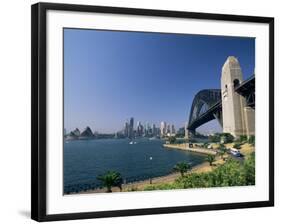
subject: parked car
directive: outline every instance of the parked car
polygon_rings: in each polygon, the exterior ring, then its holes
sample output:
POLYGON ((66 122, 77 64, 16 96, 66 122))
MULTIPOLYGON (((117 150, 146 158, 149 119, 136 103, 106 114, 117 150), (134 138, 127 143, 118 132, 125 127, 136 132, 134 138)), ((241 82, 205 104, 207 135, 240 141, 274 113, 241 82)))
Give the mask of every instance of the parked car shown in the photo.
POLYGON ((238 157, 242 157, 242 155, 239 150, 234 148, 230 148, 230 154, 232 154, 234 156, 238 157))

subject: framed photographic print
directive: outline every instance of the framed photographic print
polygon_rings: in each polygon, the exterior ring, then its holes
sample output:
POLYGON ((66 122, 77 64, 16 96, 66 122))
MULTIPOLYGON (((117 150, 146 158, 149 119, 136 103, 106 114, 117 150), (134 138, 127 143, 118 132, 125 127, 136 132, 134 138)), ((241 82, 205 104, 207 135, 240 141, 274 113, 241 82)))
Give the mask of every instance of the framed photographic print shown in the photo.
POLYGON ((32 6, 32 220, 44 221, 153 214, 226 209, 274 206, 274 18, 172 11, 47 3, 39 3, 32 6))

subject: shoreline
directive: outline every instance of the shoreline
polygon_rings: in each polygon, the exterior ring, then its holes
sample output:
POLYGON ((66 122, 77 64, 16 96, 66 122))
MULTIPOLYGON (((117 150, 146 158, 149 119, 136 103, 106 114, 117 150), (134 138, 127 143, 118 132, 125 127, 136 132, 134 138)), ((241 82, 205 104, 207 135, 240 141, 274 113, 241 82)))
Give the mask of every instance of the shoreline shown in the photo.
MULTIPOLYGON (((173 173, 166 175, 152 178, 152 184, 150 184, 150 179, 147 179, 125 184, 122 185, 122 192, 139 191, 143 191, 143 189, 147 186, 155 184, 171 183, 175 181, 179 176, 180 178, 180 173, 173 173)), ((210 166, 208 162, 204 162, 195 166, 188 172, 186 173, 196 173, 209 172, 216 168, 216 165, 210 166)), ((70 195, 73 194, 80 194, 101 193, 106 193, 106 188, 100 188, 96 189, 93 189, 85 191, 70 193, 70 195)), ((112 192, 120 192, 120 189, 117 187, 112 187, 112 192)), ((218 160, 213 164, 219 164, 223 161, 219 160, 218 160)))
POLYGON ((163 147, 167 149, 176 149, 186 151, 198 153, 208 155, 216 155, 217 153, 218 152, 209 149, 197 148, 193 148, 187 147, 187 144, 185 143, 181 143, 183 144, 163 144, 163 147))

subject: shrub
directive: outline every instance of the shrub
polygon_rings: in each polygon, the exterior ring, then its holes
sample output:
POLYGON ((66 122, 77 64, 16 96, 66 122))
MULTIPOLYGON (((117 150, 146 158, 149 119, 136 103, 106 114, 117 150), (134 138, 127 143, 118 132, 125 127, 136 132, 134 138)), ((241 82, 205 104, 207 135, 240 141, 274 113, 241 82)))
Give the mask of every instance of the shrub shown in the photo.
POLYGON ((168 140, 170 143, 171 144, 175 144, 177 140, 175 136, 170 136, 168 139, 168 140))
POLYGON ((254 145, 255 145, 255 136, 253 135, 251 135, 248 140, 248 143, 254 145))
POLYGON ((233 148, 237 149, 241 149, 241 144, 237 143, 236 142, 233 146, 233 148))
POLYGON ((220 138, 223 142, 224 143, 232 143, 234 140, 234 136, 229 133, 222 133, 221 135, 220 133, 220 138))
POLYGON ((247 135, 241 135, 239 140, 240 140, 241 143, 246 142, 248 139, 247 135))
POLYGON ((246 186, 255 184, 255 155, 253 152, 242 164, 238 161, 231 159, 213 171, 206 173, 192 173, 187 175, 183 177, 179 177, 174 183, 164 184, 158 184, 150 186, 145 187, 145 190, 164 190, 173 189, 194 188, 213 187, 236 186, 246 186))
POLYGON ((191 165, 189 163, 185 162, 179 162, 174 166, 173 170, 177 172, 181 172, 180 173, 183 178, 184 174, 185 173, 191 169, 191 165))
POLYGON ((144 186, 144 191, 160 190, 164 190, 177 189, 182 189, 185 187, 180 183, 175 182, 173 183, 159 184, 149 185, 145 187, 144 186))
POLYGON ((220 142, 221 138, 219 133, 215 133, 214 135, 210 135, 209 137, 209 141, 211 142, 215 142, 216 143, 220 142))
POLYGON ((203 146, 203 148, 208 148, 209 144, 208 143, 204 143, 203 146))
POLYGON ((197 143, 197 140, 195 139, 190 139, 189 142, 192 143, 197 143))
POLYGON ((209 155, 206 157, 206 161, 208 161, 210 166, 212 166, 214 161, 215 161, 215 156, 213 155, 209 155))

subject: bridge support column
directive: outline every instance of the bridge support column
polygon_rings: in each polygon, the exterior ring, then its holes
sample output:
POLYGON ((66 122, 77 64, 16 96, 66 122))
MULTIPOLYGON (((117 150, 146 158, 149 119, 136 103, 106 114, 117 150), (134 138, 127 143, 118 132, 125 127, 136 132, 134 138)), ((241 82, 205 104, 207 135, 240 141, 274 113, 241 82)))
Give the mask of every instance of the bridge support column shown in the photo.
POLYGON ((248 136, 255 135, 255 110, 251 107, 245 107, 244 110, 245 117, 246 135, 248 136))
POLYGON ((195 136, 195 130, 190 130, 186 128, 185 131, 185 139, 189 140, 195 136))
POLYGON ((247 135, 254 130, 254 123, 251 121, 254 120, 253 114, 249 112, 245 112, 246 103, 245 98, 238 94, 235 90, 235 86, 240 84, 243 81, 241 68, 238 61, 235 57, 231 56, 227 58, 227 59, 222 69, 221 82, 222 111, 223 123, 223 132, 227 132, 232 134, 236 138, 242 135, 247 135))

